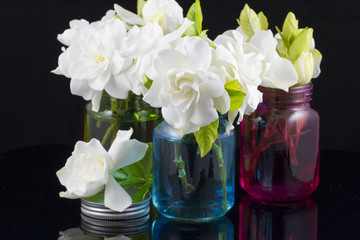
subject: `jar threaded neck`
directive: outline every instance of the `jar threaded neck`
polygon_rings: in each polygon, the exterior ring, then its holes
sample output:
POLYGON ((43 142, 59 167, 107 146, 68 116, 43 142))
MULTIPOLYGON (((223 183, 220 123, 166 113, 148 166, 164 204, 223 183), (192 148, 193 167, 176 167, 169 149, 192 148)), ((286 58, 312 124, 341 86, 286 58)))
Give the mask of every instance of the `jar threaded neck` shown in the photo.
POLYGON ((262 87, 260 85, 259 89, 263 94, 263 100, 262 104, 269 105, 286 105, 291 104, 306 103, 311 101, 312 99, 313 89, 313 85, 314 84, 310 83, 305 85, 300 86, 290 87, 288 92, 284 91, 284 90, 272 88, 262 87))

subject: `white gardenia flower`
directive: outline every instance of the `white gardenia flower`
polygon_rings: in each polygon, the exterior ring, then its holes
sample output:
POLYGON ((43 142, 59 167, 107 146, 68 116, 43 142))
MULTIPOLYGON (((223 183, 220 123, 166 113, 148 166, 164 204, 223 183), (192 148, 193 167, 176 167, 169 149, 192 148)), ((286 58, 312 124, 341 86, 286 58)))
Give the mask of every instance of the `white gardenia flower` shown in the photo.
POLYGON ((111 174, 114 171, 141 160, 147 151, 148 145, 133 139, 130 140, 133 130, 131 129, 127 131, 118 131, 117 135, 108 152, 97 139, 93 139, 88 143, 80 141, 76 143, 72 156, 68 158, 65 166, 56 173, 61 184, 66 187, 67 192, 60 192, 60 197, 63 197, 72 199, 92 196, 100 192, 105 188, 104 202, 105 206, 113 210, 121 212, 132 204, 131 196, 119 185, 111 174))
POLYGON ((212 51, 207 41, 196 37, 186 37, 179 39, 172 49, 167 49, 159 51, 154 59, 154 71, 148 77, 153 80, 153 84, 143 99, 154 107, 161 107, 164 119, 181 134, 193 133, 199 130, 201 126, 206 126, 218 118, 218 111, 223 114, 228 111, 230 104, 230 99, 224 87, 224 81, 215 72, 211 71, 212 51))
MULTIPOLYGON (((266 31, 257 31, 251 38, 248 42, 244 44, 244 48, 247 53, 255 52, 260 53, 260 52, 264 53, 265 57, 262 61, 262 69, 260 77, 262 81, 261 86, 265 87, 281 89, 288 92, 289 87, 295 85, 298 81, 297 73, 291 61, 285 58, 280 57, 276 50, 277 44, 277 40, 273 36, 271 30, 266 31)), ((240 27, 237 30, 239 31, 240 27)))
POLYGON ((81 96, 86 100, 93 100, 94 105, 98 106, 103 90, 107 91, 111 96, 120 99, 126 99, 129 91, 133 89, 133 85, 127 76, 130 67, 133 61, 133 59, 127 57, 122 54, 123 43, 127 35, 126 23, 115 17, 110 17, 116 12, 108 12, 106 16, 100 21, 90 24, 84 21, 71 21, 71 28, 58 37, 61 42, 70 47, 63 48, 63 52, 59 57, 59 67, 52 72, 71 78, 70 86, 72 94, 81 96))
POLYGON ((169 33, 177 29, 179 25, 183 24, 184 21, 183 10, 179 4, 174 0, 148 0, 144 5, 142 12, 143 18, 145 22, 150 21, 156 21, 162 28, 165 34, 169 33))
POLYGON ((171 48, 171 44, 180 38, 189 26, 190 26, 194 23, 186 19, 180 27, 174 31, 165 35, 157 22, 147 22, 144 26, 140 27, 134 26, 129 32, 125 42, 126 54, 131 57, 136 59, 128 76, 131 80, 134 86, 133 91, 137 94, 146 94, 148 88, 144 86, 148 80, 146 75, 151 75, 154 71, 153 61, 158 52, 162 50, 171 48))
POLYGON ((262 83, 261 77, 263 62, 262 62, 265 58, 265 52, 249 51, 245 51, 245 39, 243 34, 236 30, 230 30, 219 36, 213 41, 216 47, 214 51, 214 60, 213 65, 218 66, 218 70, 222 70, 222 75, 229 81, 237 79, 244 89, 242 91, 246 93, 242 106, 237 112, 229 112, 229 120, 231 123, 239 112, 239 122, 242 121, 244 114, 249 115, 255 110, 260 102, 262 102, 262 93, 258 90, 258 86, 262 83))
POLYGON ((148 0, 144 5, 142 11, 143 18, 123 8, 117 4, 114 5, 114 8, 119 17, 129 24, 132 25, 136 25, 140 26, 144 25, 148 22, 155 22, 159 24, 165 34, 175 31, 179 25, 183 24, 185 19, 183 15, 183 10, 178 3, 174 0, 148 0))
POLYGON ((86 28, 89 26, 89 22, 83 19, 79 20, 75 19, 75 20, 70 21, 69 26, 70 24, 70 29, 66 29, 62 34, 58 34, 57 38, 59 39, 57 40, 66 46, 70 46, 72 42, 77 40, 78 36, 77 34, 84 28, 86 28))

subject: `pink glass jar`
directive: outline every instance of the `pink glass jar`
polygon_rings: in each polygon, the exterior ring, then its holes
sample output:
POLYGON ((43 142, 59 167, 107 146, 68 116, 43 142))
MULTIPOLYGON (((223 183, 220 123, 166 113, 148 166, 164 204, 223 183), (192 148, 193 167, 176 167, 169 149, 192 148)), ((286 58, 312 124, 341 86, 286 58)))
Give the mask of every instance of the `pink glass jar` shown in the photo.
POLYGON ((259 105, 257 110, 250 116, 245 117, 241 126, 241 137, 240 184, 252 197, 267 201, 280 202, 291 201, 306 198, 317 188, 319 181, 319 116, 317 112, 311 105, 313 85, 311 84, 289 88, 289 92, 277 89, 260 87, 259 89, 263 94, 263 102, 259 105))
POLYGON ((317 240, 318 230, 318 207, 316 203, 313 199, 309 198, 302 200, 293 202, 281 203, 271 203, 256 199, 249 196, 245 196, 241 200, 239 207, 239 240, 260 240, 264 239, 287 240, 317 240))

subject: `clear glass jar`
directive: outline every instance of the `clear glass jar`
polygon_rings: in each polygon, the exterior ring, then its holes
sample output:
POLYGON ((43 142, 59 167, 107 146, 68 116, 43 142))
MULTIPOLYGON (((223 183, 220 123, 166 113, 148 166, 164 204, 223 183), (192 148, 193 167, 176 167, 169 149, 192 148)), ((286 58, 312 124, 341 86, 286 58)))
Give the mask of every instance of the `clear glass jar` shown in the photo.
POLYGON ((221 116, 218 132, 218 137, 209 153, 201 158, 198 145, 193 134, 189 134, 182 137, 165 121, 159 124, 154 131, 153 148, 153 204, 161 214, 169 218, 176 218, 177 220, 196 221, 208 221, 225 215, 232 207, 234 203, 234 193, 235 189, 234 185, 235 151, 235 136, 232 130, 229 135, 225 132, 225 128, 227 121, 221 116))
POLYGON ((315 201, 310 198, 294 202, 282 203, 271 203, 256 199, 249 196, 245 196, 241 200, 239 208, 239 239, 245 240, 262 239, 272 239, 281 240, 298 239, 315 240, 317 239, 318 207, 315 201))
MULTIPOLYGON (((84 134, 85 142, 95 138, 101 142, 105 149, 109 149, 119 130, 126 130, 133 129, 133 133, 130 139, 136 139, 142 142, 152 144, 152 137, 153 131, 158 122, 161 118, 160 110, 153 108, 147 103, 142 100, 142 96, 136 95, 130 91, 128 98, 123 100, 113 98, 104 91, 101 99, 99 111, 93 111, 91 102, 87 103, 85 107, 85 125, 84 134)), ((151 159, 146 159, 146 163, 142 160, 138 162, 111 173, 115 178, 132 197, 133 202, 138 202, 144 200, 147 192, 151 192, 151 164, 151 159), (131 177, 135 176, 137 181, 131 181, 131 184, 126 183, 129 176, 131 177)), ((90 198, 89 201, 95 201, 99 203, 103 201, 103 196, 90 198)), ((152 147, 150 146, 145 156, 152 156, 152 147)))
POLYGON ((270 201, 289 201, 302 199, 308 196, 317 188, 319 181, 319 116, 317 112, 311 105, 313 85, 311 83, 307 85, 293 87, 287 92, 278 89, 266 88, 262 87, 258 89, 263 93, 263 101, 252 115, 244 118, 241 127, 241 137, 240 184, 249 194, 255 198, 270 201))
POLYGON ((99 111, 96 112, 92 110, 92 103, 88 102, 85 107, 85 129, 84 134, 85 141, 89 141, 90 139, 95 138, 102 142, 103 146, 108 149, 115 138, 118 130, 128 130, 133 127, 133 133, 132 138, 144 142, 152 142, 152 133, 158 121, 161 117, 160 110, 153 108, 147 103, 142 100, 142 96, 136 95, 130 91, 128 98, 123 100, 113 98, 104 91, 103 95, 101 99, 99 111))

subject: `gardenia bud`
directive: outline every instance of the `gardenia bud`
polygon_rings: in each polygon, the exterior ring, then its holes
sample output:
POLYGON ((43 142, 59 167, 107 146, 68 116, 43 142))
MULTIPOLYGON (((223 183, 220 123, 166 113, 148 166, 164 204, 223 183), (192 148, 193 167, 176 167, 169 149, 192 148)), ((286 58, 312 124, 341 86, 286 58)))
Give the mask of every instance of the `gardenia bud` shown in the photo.
POLYGON ((311 80, 313 76, 314 68, 314 61, 313 54, 310 52, 302 52, 299 57, 295 60, 294 65, 295 68, 298 75, 298 83, 299 85, 303 85, 308 84, 311 80))

